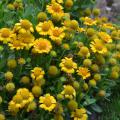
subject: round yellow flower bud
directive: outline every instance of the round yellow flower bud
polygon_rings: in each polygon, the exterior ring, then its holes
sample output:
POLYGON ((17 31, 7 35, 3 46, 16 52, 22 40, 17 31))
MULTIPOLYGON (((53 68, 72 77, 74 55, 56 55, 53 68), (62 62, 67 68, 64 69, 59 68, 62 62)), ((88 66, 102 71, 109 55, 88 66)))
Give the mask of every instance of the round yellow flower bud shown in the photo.
POLYGON ((100 97, 104 97, 106 95, 106 91, 102 90, 101 89, 98 93, 99 98, 100 97))
POLYGON ((9 71, 4 74, 6 80, 12 80, 13 78, 13 73, 9 71))
POLYGON ((83 57, 88 55, 89 51, 90 50, 86 47, 84 46, 80 48, 80 52, 78 54, 83 57))
POLYGON ((68 50, 70 50, 70 48, 69 44, 65 43, 62 45, 63 49, 68 50))
POLYGON ((100 81, 101 79, 101 75, 100 74, 96 74, 95 73, 94 78, 96 81, 100 81))
POLYGON ((32 88, 32 92, 35 97, 39 97, 41 93, 42 92, 41 87, 37 86, 35 86, 32 88))
POLYGON ((92 12, 94 16, 99 16, 100 14, 100 9, 96 8, 94 8, 92 12))
POLYGON ((39 12, 37 16, 38 20, 38 21, 42 22, 47 20, 47 14, 44 12, 39 12))
POLYGON ((11 69, 16 68, 17 64, 15 59, 8 59, 7 64, 8 67, 11 68, 11 69))
POLYGON ((111 58, 110 57, 109 62, 111 65, 116 65, 117 64, 117 60, 115 58, 111 58))
POLYGON ((116 46, 117 50, 119 50, 120 52, 120 44, 117 44, 116 46))
POLYGON ((73 111, 77 109, 78 108, 78 104, 75 100, 71 100, 68 102, 68 106, 69 110, 73 111))
POLYGON ((58 100, 62 100, 64 97, 62 94, 58 94, 57 97, 58 100))
POLYGON ((15 10, 15 8, 13 4, 8 4, 7 7, 7 9, 11 10, 15 10))
POLYGON ((2 102, 2 97, 0 95, 0 105, 2 102))
POLYGON ((84 11, 85 16, 90 16, 91 14, 91 10, 92 9, 88 8, 84 11))
POLYGON ((60 114, 55 114, 54 116, 54 120, 64 120, 63 116, 60 114))
POLYGON ((29 104, 27 108, 27 112, 34 111, 37 107, 36 103, 34 101, 30 103, 29 104))
POLYGON ((113 79, 118 79, 119 77, 119 73, 115 71, 112 71, 110 76, 112 80, 113 79))
POLYGON ((59 103, 58 102, 55 108, 55 113, 58 114, 62 114, 63 112, 63 108, 61 104, 59 103))
POLYGON ((48 70, 48 74, 51 76, 54 76, 58 75, 59 71, 57 67, 55 66, 50 66, 48 70))
POLYGON ((89 59, 84 59, 83 64, 85 67, 90 67, 92 63, 93 62, 89 59))
POLYGON ((11 82, 9 83, 7 83, 5 87, 8 92, 11 92, 15 90, 15 84, 11 82))
POLYGON ((86 92, 88 89, 89 88, 87 83, 85 83, 83 84, 83 88, 86 92))
POLYGON ((105 64, 105 58, 101 55, 96 55, 96 60, 99 65, 101 65, 105 64))
POLYGON ((79 26, 78 22, 76 20, 72 20, 70 23, 70 28, 73 30, 77 30, 79 26))
POLYGON ((119 72, 120 70, 120 66, 116 65, 112 67, 112 71, 114 71, 119 72))
POLYGON ((91 87, 95 87, 96 86, 96 82, 93 78, 92 80, 89 80, 89 84, 91 87))
POLYGON ((75 81, 73 82, 73 86, 76 90, 79 89, 80 85, 79 82, 75 81))
POLYGON ((25 59, 23 58, 19 58, 18 60, 18 64, 23 65, 26 63, 25 59))
POLYGON ((30 78, 27 76, 23 76, 20 81, 21 83, 25 84, 29 84, 30 82, 30 78))
POLYGON ((88 36, 93 36, 95 34, 95 30, 92 28, 88 28, 86 32, 88 36))
POLYGON ((55 22, 59 22, 61 20, 61 16, 58 14, 53 14, 52 16, 52 20, 55 22))
POLYGON ((99 72, 99 66, 97 64, 93 64, 91 67, 92 71, 97 72, 99 72))
POLYGON ((5 115, 4 115, 0 113, 0 120, 5 120, 5 115))
POLYGON ((117 31, 112 31, 111 35, 112 39, 117 39, 119 36, 117 31))
POLYGON ((73 6, 73 1, 71 0, 66 0, 65 5, 65 7, 69 9, 70 8, 73 6))
POLYGON ((50 53, 51 56, 53 57, 57 57, 57 55, 56 51, 52 50, 50 53))
POLYGON ((108 21, 108 18, 106 17, 102 17, 101 19, 103 23, 108 21))

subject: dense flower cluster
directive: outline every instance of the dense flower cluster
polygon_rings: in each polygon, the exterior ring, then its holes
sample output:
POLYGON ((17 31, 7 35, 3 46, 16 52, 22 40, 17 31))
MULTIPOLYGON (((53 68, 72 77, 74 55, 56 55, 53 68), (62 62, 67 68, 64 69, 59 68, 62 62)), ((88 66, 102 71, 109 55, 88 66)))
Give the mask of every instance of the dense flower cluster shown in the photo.
MULTIPOLYGON (((40 116, 45 117, 46 113, 44 112, 49 112, 47 116, 51 118, 54 116, 55 120, 71 119, 78 120, 88 120, 87 110, 87 106, 89 105, 88 99, 98 100, 102 97, 107 97, 106 93, 110 92, 112 86, 116 81, 119 78, 120 68, 119 62, 120 58, 120 29, 116 26, 110 23, 104 18, 99 16, 99 10, 95 11, 94 9, 91 15, 93 17, 86 16, 82 17, 78 20, 73 19, 70 13, 66 12, 65 8, 69 9, 73 6, 74 2, 73 0, 66 0, 66 2, 63 0, 51 0, 51 3, 47 4, 45 12, 40 12, 37 17, 38 19, 38 23, 35 27, 29 19, 22 19, 11 28, 4 27, 0 29, 0 40, 1 44, 0 49, 1 57, 5 59, 3 68, 0 67, 1 70, 2 82, 0 80, 0 106, 6 106, 6 102, 7 100, 8 112, 15 116, 16 116, 22 111, 26 112, 37 111, 35 115, 40 112, 40 116), (5 94, 9 97, 5 99, 5 94)), ((4 120, 5 118, 4 114, 0 114, 0 119, 4 120)))

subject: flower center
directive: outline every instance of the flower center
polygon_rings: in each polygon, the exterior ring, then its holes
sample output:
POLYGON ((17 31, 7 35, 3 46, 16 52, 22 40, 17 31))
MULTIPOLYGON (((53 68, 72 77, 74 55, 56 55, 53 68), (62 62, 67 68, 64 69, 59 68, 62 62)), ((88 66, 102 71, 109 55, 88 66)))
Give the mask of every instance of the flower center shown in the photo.
POLYGON ((31 25, 29 21, 27 20, 22 20, 21 22, 21 26, 26 29, 30 29, 31 25))
POLYGON ((59 37, 59 36, 61 32, 58 30, 53 30, 53 35, 57 37, 59 37))
POLYGON ((50 96, 46 97, 43 103, 44 104, 48 107, 51 106, 52 103, 49 97, 50 96))
POLYGON ((42 28, 43 31, 48 31, 50 28, 50 24, 48 23, 43 23, 42 28))
POLYGON ((39 70, 35 70, 34 74, 36 77, 40 75, 40 71, 39 70))
POLYGON ((103 49, 103 45, 99 43, 95 43, 97 44, 95 46, 97 50, 102 50, 103 49))
POLYGON ((6 38, 10 36, 10 31, 8 29, 4 28, 2 31, 1 36, 6 38))
POLYGON ((65 62, 65 67, 70 68, 74 67, 73 66, 73 65, 72 61, 69 60, 65 62))
POLYGON ((56 12, 56 13, 61 11, 60 7, 58 6, 60 5, 54 4, 52 6, 53 11, 56 12))
POLYGON ((39 50, 45 50, 46 48, 46 42, 39 42, 41 43, 37 43, 39 44, 37 45, 39 50))

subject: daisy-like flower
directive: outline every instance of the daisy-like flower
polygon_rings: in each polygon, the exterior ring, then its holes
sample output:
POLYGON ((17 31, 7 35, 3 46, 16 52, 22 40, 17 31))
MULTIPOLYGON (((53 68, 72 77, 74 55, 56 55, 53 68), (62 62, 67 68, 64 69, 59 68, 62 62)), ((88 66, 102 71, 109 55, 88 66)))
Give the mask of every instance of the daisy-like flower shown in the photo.
POLYGON ((114 24, 109 23, 105 23, 100 26, 100 27, 104 29, 108 29, 112 30, 116 28, 112 25, 114 24))
POLYGON ((55 2, 59 3, 63 3, 63 0, 51 0, 51 3, 55 3, 55 2))
POLYGON ((21 102, 23 102, 23 106, 25 106, 27 103, 27 105, 34 100, 34 97, 32 93, 26 88, 21 88, 17 90, 17 95, 23 96, 22 97, 23 101, 21 102))
POLYGON ((17 50, 24 49, 24 44, 19 40, 17 40, 17 37, 15 33, 13 37, 12 35, 12 40, 8 43, 8 47, 9 46, 11 50, 16 49, 17 50))
POLYGON ((98 35, 100 39, 107 43, 111 43, 112 41, 112 39, 110 35, 105 32, 98 32, 98 35))
POLYGON ((65 28, 61 28, 55 27, 53 28, 52 28, 50 32, 50 36, 51 40, 56 41, 62 41, 65 36, 64 29, 65 28))
POLYGON ((84 24, 89 26, 96 25, 97 21, 92 19, 93 18, 85 17, 84 20, 84 24))
POLYGON ((89 72, 88 68, 83 67, 79 67, 77 71, 78 75, 82 76, 83 79, 85 79, 91 76, 90 72, 89 72))
POLYGON ((55 27, 54 26, 52 22, 52 21, 49 20, 49 21, 40 22, 36 27, 37 32, 41 35, 49 35, 49 34, 51 30, 51 28, 55 27))
POLYGON ((61 70, 67 73, 74 73, 74 69, 77 69, 77 64, 74 62, 73 62, 72 58, 68 58, 66 57, 63 59, 62 60, 60 64, 61 70))
POLYGON ((36 52, 39 53, 49 53, 52 48, 52 45, 50 41, 46 39, 40 38, 34 41, 34 47, 36 52))
POLYGON ((62 96, 63 94, 65 98, 72 99, 76 96, 76 92, 74 88, 70 85, 64 85, 64 90, 61 92, 62 96))
POLYGON ((39 80, 43 78, 45 73, 42 69, 43 68, 37 67, 36 67, 32 70, 31 71, 31 76, 33 80, 39 80))
POLYGON ((55 2, 53 2, 49 5, 47 5, 47 9, 48 13, 55 14, 55 13, 61 15, 59 16, 64 16, 63 7, 59 4, 55 2))
POLYGON ((34 36, 30 33, 28 32, 24 32, 26 33, 18 34, 17 38, 19 42, 20 40, 26 49, 30 49, 33 45, 35 37, 34 39, 34 36))
POLYGON ((24 20, 20 20, 20 23, 16 23, 13 30, 15 32, 21 33, 30 32, 34 32, 33 26, 31 22, 29 20, 25 19, 24 20))
POLYGON ((92 51, 95 53, 97 52, 98 53, 103 54, 107 52, 107 48, 106 47, 102 41, 98 39, 95 39, 95 40, 91 42, 90 46, 92 51))
POLYGON ((87 114, 86 109, 82 108, 78 109, 76 109, 73 113, 72 111, 71 117, 75 119, 73 120, 87 120, 88 119, 88 115, 87 114))
POLYGON ((43 109, 48 111, 52 111, 56 106, 56 99, 48 93, 49 94, 45 94, 45 95, 40 97, 39 100, 40 106, 39 107, 43 109))
POLYGON ((0 41, 1 41, 6 44, 7 43, 10 41, 11 41, 11 37, 14 35, 12 31, 10 29, 6 28, 2 28, 1 30, 0 28, 0 41))

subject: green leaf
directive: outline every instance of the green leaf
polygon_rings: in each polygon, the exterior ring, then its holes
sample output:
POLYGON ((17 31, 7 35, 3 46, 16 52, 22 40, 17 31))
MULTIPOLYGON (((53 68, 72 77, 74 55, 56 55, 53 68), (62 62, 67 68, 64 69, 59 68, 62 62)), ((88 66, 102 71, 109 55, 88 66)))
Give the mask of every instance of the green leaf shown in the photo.
POLYGON ((101 113, 103 111, 101 107, 96 104, 92 104, 94 105, 91 105, 91 108, 96 112, 101 113))

